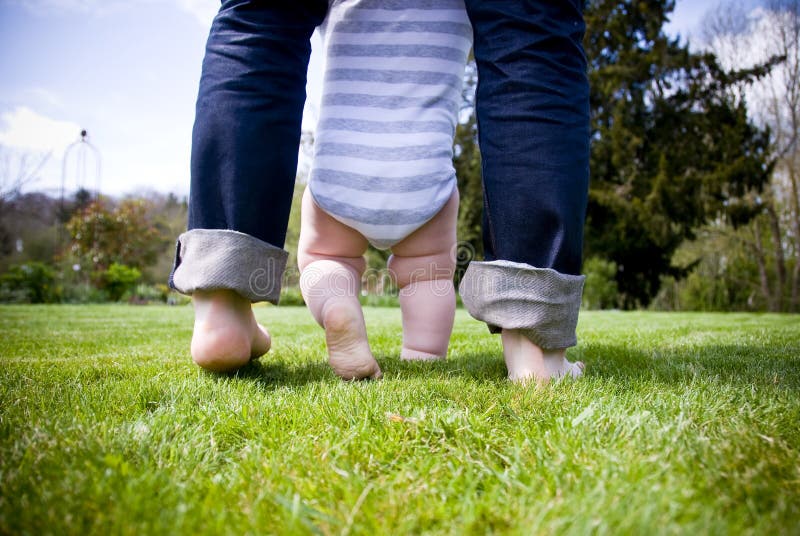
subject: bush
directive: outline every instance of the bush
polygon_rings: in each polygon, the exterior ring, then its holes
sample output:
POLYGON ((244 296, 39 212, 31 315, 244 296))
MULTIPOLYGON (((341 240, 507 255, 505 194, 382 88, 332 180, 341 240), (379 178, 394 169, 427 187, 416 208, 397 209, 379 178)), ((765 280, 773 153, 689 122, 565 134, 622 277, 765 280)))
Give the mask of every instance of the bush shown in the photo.
POLYGON ((290 306, 295 305, 305 305, 305 303, 301 292, 298 287, 287 287, 289 286, 281 288, 279 303, 281 305, 286 305, 290 306))
POLYGON ((135 288, 127 294, 127 302, 134 304, 145 304, 155 302, 166 303, 170 292, 170 289, 165 284, 150 285, 142 283, 135 286, 135 288))
POLYGON ((363 306, 382 307, 399 307, 399 299, 397 295, 392 295, 391 293, 383 294, 375 294, 369 293, 360 295, 359 301, 363 306))
MULTIPOLYGON (((398 296, 390 294, 370 294, 360 294, 359 299, 360 303, 365 306, 384 307, 395 307, 399 306, 398 296)), ((303 306, 305 303, 301 291, 298 287, 288 286, 282 288, 280 298, 279 304, 283 306, 303 306)))
POLYGON ((591 257, 584 264, 584 271, 586 278, 584 287, 582 304, 585 309, 610 309, 618 306, 618 295, 619 293, 616 278, 617 266, 613 261, 609 261, 596 257, 591 257))
POLYGON ((166 299, 166 303, 169 305, 186 305, 191 303, 191 297, 187 296, 172 290, 168 292, 166 299))
POLYGON ((0 300, 8 302, 27 303, 56 303, 61 301, 61 289, 56 283, 55 271, 49 266, 41 262, 32 262, 24 264, 12 266, 8 271, 0 277, 0 300))
MULTIPOLYGON (((731 309, 728 300, 728 290, 726 286, 726 281, 721 278, 707 275, 696 268, 683 279, 678 281, 671 279, 672 289, 659 291, 659 297, 663 294, 674 303, 673 309, 687 311, 723 311, 731 309)), ((662 299, 655 303, 653 309, 657 306, 666 308, 663 302, 667 300, 662 299)))
POLYGON ((104 303, 109 301, 109 295, 105 290, 96 288, 94 285, 84 282, 79 282, 75 283, 69 283, 64 285, 63 300, 66 303, 77 304, 100 303, 104 303))
POLYGON ((111 266, 101 274, 101 278, 104 289, 108 292, 109 298, 113 301, 119 301, 126 292, 132 289, 135 284, 141 277, 141 273, 138 269, 114 262, 111 266))

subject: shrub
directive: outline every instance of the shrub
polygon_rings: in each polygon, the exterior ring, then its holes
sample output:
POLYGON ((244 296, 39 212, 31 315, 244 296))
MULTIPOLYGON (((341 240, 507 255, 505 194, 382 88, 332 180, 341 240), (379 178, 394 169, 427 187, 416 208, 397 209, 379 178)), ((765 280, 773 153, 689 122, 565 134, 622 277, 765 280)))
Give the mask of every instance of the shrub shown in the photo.
POLYGON ((56 303, 61 301, 61 289, 56 283, 55 271, 49 266, 41 262, 30 262, 25 264, 12 266, 8 271, 0 277, 0 300, 9 302, 32 303, 56 303))
MULTIPOLYGON (((363 306, 384 307, 395 307, 399 306, 398 295, 389 293, 381 294, 369 293, 365 294, 363 293, 359 295, 359 301, 363 306)), ((279 304, 283 306, 304 306, 305 302, 300 289, 293 286, 286 286, 281 289, 281 292, 279 304)))
POLYGON ((298 287, 284 286, 281 290, 279 302, 280 305, 305 305, 305 303, 301 292, 298 287))
POLYGON ((130 290, 141 277, 141 273, 138 269, 114 262, 108 269, 101 273, 101 278, 104 289, 108 292, 109 298, 113 301, 119 301, 126 292, 130 290))
POLYGON ((172 290, 168 292, 166 299, 166 303, 169 305, 186 305, 191 303, 191 297, 187 296, 172 290))
POLYGON ((584 271, 586 278, 584 287, 582 304, 584 308, 591 309, 608 309, 618 307, 618 289, 616 279, 617 266, 613 261, 609 261, 596 257, 591 257, 584 264, 584 271))
POLYGON ((150 285, 142 283, 137 285, 128 294, 127 301, 133 304, 146 304, 152 302, 166 303, 170 292, 170 289, 165 284, 150 285))
POLYGON ((399 297, 390 293, 380 294, 366 293, 368 294, 361 294, 359 298, 360 303, 364 306, 381 307, 399 307, 399 297))
POLYGON ((64 284, 63 297, 65 303, 77 304, 98 303, 104 303, 109 301, 109 294, 103 289, 99 289, 87 282, 69 282, 64 284))

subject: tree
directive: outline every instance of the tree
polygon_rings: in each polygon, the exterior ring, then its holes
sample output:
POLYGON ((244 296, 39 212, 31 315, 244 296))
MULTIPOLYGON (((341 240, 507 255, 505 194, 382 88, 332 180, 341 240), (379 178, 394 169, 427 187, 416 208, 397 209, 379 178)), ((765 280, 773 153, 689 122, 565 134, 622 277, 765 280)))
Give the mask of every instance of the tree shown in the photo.
POLYGON ((59 301, 61 292, 56 283, 55 271, 49 266, 40 262, 32 262, 13 266, 5 273, 0 276, 0 300, 5 301, 16 301, 34 303, 54 303, 59 301))
POLYGON ((102 282, 104 289, 108 292, 109 298, 113 301, 119 301, 127 291, 131 290, 141 276, 141 272, 137 269, 122 264, 112 263, 102 274, 102 282))
POLYGON ((613 261, 608 261, 595 257, 587 259, 584 263, 583 271, 586 276, 582 300, 582 307, 589 309, 608 309, 616 307, 619 293, 616 281, 617 268, 613 261))
POLYGON ((158 253, 156 262, 142 269, 142 282, 161 284, 166 283, 174 263, 175 245, 177 237, 186 230, 188 207, 187 199, 178 197, 171 193, 165 194, 158 192, 144 192, 137 194, 137 198, 143 200, 147 208, 146 217, 164 239, 161 248, 158 253))
POLYGON ((718 230, 747 248, 758 266, 757 285, 768 310, 800 311, 800 151, 797 146, 800 135, 800 0, 767 0, 764 7, 747 14, 737 2, 725 2, 709 13, 704 21, 706 46, 715 52, 723 64, 733 69, 751 66, 771 57, 782 57, 782 61, 761 79, 744 89, 743 96, 749 102, 752 119, 772 133, 770 148, 775 171, 758 199, 759 214, 746 229, 738 230, 728 226, 718 230))
POLYGON ((668 310, 735 311, 765 310, 770 304, 761 291, 760 275, 765 261, 770 262, 769 257, 754 254, 755 245, 766 238, 762 227, 760 235, 755 234, 756 226, 748 225, 735 229, 721 218, 697 231, 697 239, 683 243, 673 256, 673 264, 682 267, 687 275, 679 280, 672 277, 664 277, 659 295, 653 302, 655 308, 668 310))
POLYGON ((18 152, 0 145, 0 202, 8 201, 20 195, 23 189, 39 180, 39 175, 42 169, 50 158, 50 153, 40 153, 18 152))
POLYGON ((8 220, 13 209, 13 202, 22 195, 24 189, 39 180, 39 174, 49 159, 50 153, 34 153, 18 152, 0 145, 0 257, 8 256, 13 252, 14 244, 14 238, 10 229, 8 220))
POLYGON ((155 225, 149 212, 148 202, 138 199, 126 199, 113 208, 107 200, 100 200, 93 202, 82 211, 74 215, 66 225, 71 237, 71 251, 86 265, 96 273, 102 273, 114 263, 122 264, 140 270, 151 265, 157 260, 158 254, 164 250, 166 239, 155 225))
POLYGON ((769 178, 769 134, 749 121, 745 101, 737 96, 735 89, 767 73, 777 59, 740 71, 724 70, 711 53, 692 53, 687 46, 665 35, 662 28, 675 4, 672 0, 592 0, 586 10, 587 32, 585 40, 591 88, 592 172, 586 230, 586 255, 614 260, 623 307, 646 306, 658 291, 662 275, 679 274, 671 264, 672 254, 685 239, 692 239, 697 228, 723 214, 739 223, 749 220, 756 211, 750 202, 769 178))

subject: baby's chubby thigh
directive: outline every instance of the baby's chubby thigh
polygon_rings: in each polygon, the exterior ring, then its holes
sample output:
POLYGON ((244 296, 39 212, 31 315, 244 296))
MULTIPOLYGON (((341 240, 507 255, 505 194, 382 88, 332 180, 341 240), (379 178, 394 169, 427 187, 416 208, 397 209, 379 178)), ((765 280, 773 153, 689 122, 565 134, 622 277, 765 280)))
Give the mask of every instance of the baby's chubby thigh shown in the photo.
POLYGON ((456 230, 459 200, 458 190, 454 188, 452 195, 436 215, 418 229, 391 248, 392 254, 389 260, 389 268, 392 276, 399 288, 403 288, 412 283, 424 280, 452 280, 455 267, 456 230))
POLYGON ((360 232, 340 222, 323 210, 314 200, 309 188, 306 188, 302 198, 301 211, 301 227, 298 248, 298 267, 302 271, 312 262, 320 260, 336 260, 347 265, 360 274, 366 269, 366 262, 363 256, 368 246, 368 241, 360 232))

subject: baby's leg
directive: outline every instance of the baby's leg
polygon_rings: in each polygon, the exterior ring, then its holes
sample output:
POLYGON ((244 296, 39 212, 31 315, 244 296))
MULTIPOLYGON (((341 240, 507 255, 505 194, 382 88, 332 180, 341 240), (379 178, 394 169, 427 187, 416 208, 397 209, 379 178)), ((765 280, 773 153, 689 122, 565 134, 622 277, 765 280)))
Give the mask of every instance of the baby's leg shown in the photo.
POLYGON ((381 371, 369 348, 363 314, 358 298, 361 277, 367 265, 363 255, 367 247, 367 241, 361 234, 331 217, 315 204, 307 188, 302 200, 301 229, 298 250, 298 262, 301 273, 300 286, 306 303, 315 319, 325 330, 330 363, 336 374, 346 380, 371 378, 376 379, 381 377, 381 371))
POLYGON ((455 295, 453 281, 455 262, 456 228, 459 198, 455 190, 450 199, 436 216, 391 249, 393 253, 389 260, 389 269, 399 288, 403 328, 403 344, 401 354, 401 359, 442 359, 446 357, 448 345, 453 326, 455 310, 455 295))

